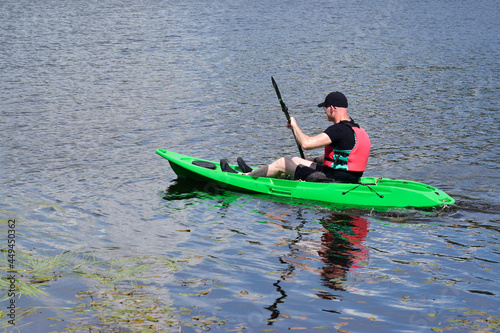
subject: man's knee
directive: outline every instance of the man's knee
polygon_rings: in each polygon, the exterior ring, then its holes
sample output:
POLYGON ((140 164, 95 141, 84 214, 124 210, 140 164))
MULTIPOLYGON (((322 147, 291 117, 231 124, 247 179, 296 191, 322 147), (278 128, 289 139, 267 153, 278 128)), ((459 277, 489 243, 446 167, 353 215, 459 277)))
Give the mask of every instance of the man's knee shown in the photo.
POLYGON ((286 158, 284 157, 280 157, 282 158, 277 159, 274 163, 278 169, 282 170, 284 171, 286 164, 286 158))

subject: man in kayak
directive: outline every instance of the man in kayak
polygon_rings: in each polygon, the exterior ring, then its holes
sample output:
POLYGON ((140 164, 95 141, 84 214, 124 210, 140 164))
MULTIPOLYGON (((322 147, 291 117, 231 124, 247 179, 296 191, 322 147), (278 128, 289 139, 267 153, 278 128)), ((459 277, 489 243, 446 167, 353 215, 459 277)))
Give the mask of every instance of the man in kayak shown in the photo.
MULTIPOLYGON (((295 118, 291 117, 287 126, 293 130, 297 141, 303 149, 307 150, 324 147, 324 155, 313 159, 303 159, 297 156, 290 159, 283 157, 261 168, 254 170, 246 165, 242 159, 238 157, 238 163, 241 169, 248 175, 258 177, 280 177, 285 175, 292 179, 316 182, 338 182, 357 183, 366 169, 371 145, 370 140, 365 130, 348 117, 348 101, 344 94, 337 92, 333 92, 327 95, 323 103, 318 104, 318 107, 324 107, 328 120, 334 123, 322 133, 315 136, 306 135, 297 124, 295 118)), ((229 166, 226 160, 221 160, 221 167, 223 171, 232 172, 237 172, 229 166)))

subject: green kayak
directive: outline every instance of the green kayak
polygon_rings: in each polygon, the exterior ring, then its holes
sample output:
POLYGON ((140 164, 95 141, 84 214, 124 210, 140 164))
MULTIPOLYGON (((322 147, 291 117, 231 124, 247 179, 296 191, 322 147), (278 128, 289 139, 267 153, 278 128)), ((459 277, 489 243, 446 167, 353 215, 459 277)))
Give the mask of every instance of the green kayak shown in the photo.
MULTIPOLYGON (((157 149, 156 153, 168 160, 173 170, 178 176, 206 182, 214 183, 222 188, 235 191, 269 195, 278 199, 297 202, 313 202, 323 206, 341 208, 355 208, 379 210, 385 210, 397 208, 415 208, 422 209, 455 204, 455 200, 439 189, 422 183, 384 178, 362 177, 359 184, 333 183, 319 183, 251 176, 221 171, 219 163, 207 160, 199 159, 162 149, 157 149)), ((240 171, 239 167, 231 165, 235 170, 240 171)))

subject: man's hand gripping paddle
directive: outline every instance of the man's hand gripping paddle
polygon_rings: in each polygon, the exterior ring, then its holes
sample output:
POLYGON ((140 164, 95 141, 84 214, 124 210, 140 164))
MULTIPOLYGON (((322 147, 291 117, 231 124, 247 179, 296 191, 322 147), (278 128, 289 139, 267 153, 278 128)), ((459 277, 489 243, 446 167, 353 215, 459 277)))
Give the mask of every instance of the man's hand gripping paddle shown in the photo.
MULTIPOLYGON (((273 77, 271 77, 273 86, 275 90, 282 109, 287 119, 288 123, 290 123, 290 118, 287 107, 283 101, 278 87, 273 77)), ((305 159, 304 154, 302 148, 298 142, 292 127, 292 132, 298 148, 301 158, 305 159)))

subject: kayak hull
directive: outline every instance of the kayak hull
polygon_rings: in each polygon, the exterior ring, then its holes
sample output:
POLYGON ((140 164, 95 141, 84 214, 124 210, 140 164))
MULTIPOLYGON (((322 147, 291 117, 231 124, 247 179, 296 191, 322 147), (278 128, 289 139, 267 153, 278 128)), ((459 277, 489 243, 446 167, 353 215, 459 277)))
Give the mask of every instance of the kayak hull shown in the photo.
MULTIPOLYGON (((220 169, 220 163, 192 157, 163 149, 157 149, 156 153, 167 159, 175 173, 180 177, 216 184, 219 188, 240 192, 253 193, 273 196, 281 201, 306 202, 313 202, 324 206, 340 208, 357 208, 375 210, 387 210, 397 208, 415 208, 420 209, 440 207, 454 204, 455 200, 441 190, 425 184, 406 180, 398 180, 386 178, 362 177, 359 184, 306 182, 293 180, 258 177, 225 172, 220 169), (193 164, 195 161, 208 163, 212 165, 213 169, 193 164)), ((240 171, 239 167, 231 165, 235 170, 240 171)))

